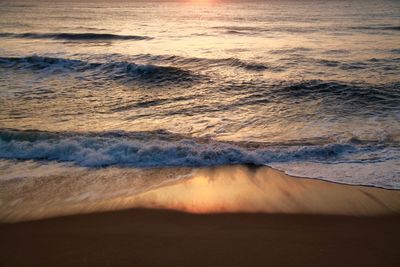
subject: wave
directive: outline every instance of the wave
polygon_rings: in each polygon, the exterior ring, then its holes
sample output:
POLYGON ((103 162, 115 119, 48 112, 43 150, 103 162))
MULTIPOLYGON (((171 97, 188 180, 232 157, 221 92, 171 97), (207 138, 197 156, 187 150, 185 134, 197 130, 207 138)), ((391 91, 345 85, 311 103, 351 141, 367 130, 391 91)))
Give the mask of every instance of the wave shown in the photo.
MULTIPOLYGON (((297 48, 275 50, 271 50, 270 53, 280 55, 287 55, 278 60, 279 62, 273 64, 264 62, 256 62, 232 57, 228 58, 205 58, 185 57, 174 55, 164 55, 142 54, 132 56, 132 59, 153 63, 158 63, 177 65, 200 70, 214 68, 223 68, 230 67, 253 72, 261 72, 265 71, 276 72, 280 72, 294 67, 308 65, 314 67, 319 66, 330 69, 335 68, 346 71, 367 70, 375 72, 379 71, 398 70, 398 66, 399 58, 373 58, 362 61, 336 60, 330 60, 322 58, 313 58, 306 55, 314 50, 304 47, 295 47, 297 48)), ((349 52, 346 49, 329 50, 325 53, 338 54, 344 54, 349 52)), ((124 56, 117 54, 113 54, 109 57, 120 58, 124 58, 124 56)), ((392 51, 394 54, 396 51, 392 51)))
POLYGON ((236 58, 229 58, 220 60, 222 62, 228 63, 228 65, 252 71, 263 71, 269 69, 270 69, 266 64, 260 63, 250 62, 246 62, 236 58))
POLYGON ((232 67, 242 69, 249 71, 263 71, 271 69, 269 66, 263 63, 245 61, 237 58, 203 58, 187 57, 183 57, 175 55, 159 55, 145 54, 141 54, 133 57, 133 58, 146 61, 153 62, 157 62, 173 64, 181 65, 196 68, 223 67, 232 67))
POLYGON ((358 26, 350 27, 351 29, 360 30, 375 30, 392 31, 400 31, 400 26, 392 26, 394 25, 389 26, 373 25, 369 26, 358 26))
POLYGON ((27 33, 0 33, 0 37, 14 38, 33 39, 51 39, 73 41, 103 41, 124 40, 149 40, 153 38, 147 36, 125 35, 121 35, 101 33, 33 33, 29 32, 27 33))
POLYGON ((276 26, 271 26, 271 25, 267 27, 247 26, 225 25, 227 26, 219 26, 211 27, 211 29, 214 29, 220 31, 224 31, 222 32, 226 34, 249 35, 254 35, 268 32, 272 33, 273 32, 277 32, 300 33, 309 33, 317 31, 321 29, 317 27, 312 28, 310 27, 298 27, 276 26))
POLYGON ((0 159, 13 161, 32 160, 38 164, 58 163, 88 168, 119 167, 125 168, 200 167, 233 164, 268 165, 286 172, 291 175, 330 180, 345 183, 370 185, 389 188, 400 188, 399 171, 397 167, 400 162, 400 147, 398 141, 389 138, 382 140, 361 140, 354 138, 340 141, 332 139, 300 140, 285 143, 239 142, 223 142, 205 138, 194 138, 165 131, 131 132, 118 131, 102 132, 51 132, 27 130, 0 129, 0 159))
MULTIPOLYGON (((359 83, 344 82, 332 80, 308 80, 286 81, 267 83, 263 80, 252 79, 254 80, 233 82, 219 88, 220 91, 229 92, 242 95, 231 106, 246 106, 263 105, 267 103, 275 103, 280 105, 285 102, 287 105, 302 103, 302 105, 312 106, 315 101, 319 103, 316 107, 321 114, 334 114, 335 116, 362 115, 371 116, 371 114, 387 116, 387 112, 398 112, 400 100, 400 83, 396 82, 381 84, 359 83)), ((315 118, 324 119, 316 114, 315 118)))
POLYGON ((311 80, 297 83, 284 85, 282 90, 276 91, 276 95, 282 98, 306 101, 312 101, 317 99, 321 101, 320 105, 324 108, 325 112, 343 116, 358 114, 363 115, 374 113, 377 114, 387 114, 387 111, 395 111, 399 109, 400 97, 400 83, 374 84, 368 84, 346 83, 334 81, 329 81, 311 80))
POLYGON ((353 99, 356 101, 372 101, 377 100, 388 101, 394 105, 397 101, 400 101, 400 83, 389 83, 382 85, 372 84, 374 85, 351 83, 347 83, 332 81, 310 80, 296 83, 286 84, 282 87, 286 88, 276 93, 294 97, 317 97, 320 95, 327 98, 331 97, 349 100, 353 99))
MULTIPOLYGON (((341 60, 312 57, 307 55, 308 50, 305 48, 297 48, 293 49, 273 50, 270 53, 286 55, 279 59, 283 67, 289 68, 302 67, 308 67, 312 68, 321 67, 325 69, 327 74, 331 75, 334 74, 331 69, 337 69, 341 73, 345 73, 341 71, 349 71, 354 72, 359 71, 371 73, 394 74, 399 71, 399 64, 400 58, 394 57, 371 58, 363 60, 353 60, 345 59, 341 60)), ((346 50, 337 50, 324 51, 324 54, 347 54, 346 50)), ((392 50, 390 52, 395 54, 397 52, 392 50)), ((321 76, 321 73, 317 74, 321 76)))
MULTIPOLYGON (((278 144, 274 145, 262 143, 222 142, 209 139, 198 139, 162 131, 144 132, 111 132, 95 133, 27 131, 8 129, 2 129, 0 133, 0 158, 7 159, 30 160, 44 160, 66 162, 72 162, 80 166, 89 167, 102 167, 115 165, 119 166, 142 167, 191 166, 207 166, 227 164, 253 164, 257 165, 295 161, 327 161, 331 163, 337 160, 344 160, 350 155, 354 160, 354 155, 368 152, 375 153, 371 160, 376 160, 377 151, 385 149, 387 145, 375 142, 358 142, 332 143, 301 144, 288 145, 278 144)), ((368 161, 364 158, 364 162, 368 161)))
POLYGON ((305 47, 296 47, 287 49, 289 48, 272 50, 268 53, 275 54, 283 54, 299 53, 303 53, 312 52, 313 50, 313 49, 305 47))
POLYGON ((29 56, 27 57, 0 57, 0 68, 29 70, 38 71, 46 71, 50 73, 75 72, 82 74, 82 73, 91 72, 91 74, 102 76, 106 75, 111 79, 127 82, 134 81, 138 81, 161 84, 169 82, 173 83, 186 82, 192 82, 199 78, 190 71, 176 67, 166 66, 161 66, 149 64, 138 64, 131 62, 124 61, 116 62, 106 62, 102 63, 96 62, 91 62, 74 59, 59 58, 35 56, 29 56))
POLYGON ((235 26, 230 25, 226 26, 215 26, 210 28, 215 29, 228 30, 239 31, 261 31, 266 30, 266 29, 262 27, 250 26, 235 26))
POLYGON ((92 62, 74 59, 47 57, 40 56, 14 57, 0 57, 0 67, 7 68, 27 69, 38 70, 45 69, 50 71, 53 70, 59 72, 63 70, 84 71, 96 69, 117 70, 125 70, 130 73, 135 70, 143 76, 148 76, 149 78, 156 73, 160 74, 163 72, 170 75, 179 82, 182 78, 185 80, 194 80, 196 75, 191 72, 190 69, 198 70, 222 67, 230 67, 252 72, 260 72, 268 70, 275 70, 268 65, 261 63, 244 61, 237 58, 225 58, 217 59, 184 57, 173 55, 160 55, 142 54, 130 57, 123 56, 118 54, 112 54, 98 60, 101 62, 107 61, 104 63, 92 62), (130 61, 146 62, 144 64, 137 64, 130 61))

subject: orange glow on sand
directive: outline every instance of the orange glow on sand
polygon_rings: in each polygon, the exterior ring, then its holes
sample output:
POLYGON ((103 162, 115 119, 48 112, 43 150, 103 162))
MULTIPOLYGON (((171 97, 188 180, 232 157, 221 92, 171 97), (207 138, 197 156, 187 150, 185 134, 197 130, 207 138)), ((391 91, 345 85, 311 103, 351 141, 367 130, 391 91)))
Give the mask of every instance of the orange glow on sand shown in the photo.
POLYGON ((348 186, 312 179, 294 178, 267 167, 227 166, 198 169, 194 171, 193 178, 179 180, 172 184, 166 185, 125 200, 128 206, 151 208, 162 208, 178 210, 194 213, 245 212, 292 213, 354 214, 364 215, 385 213, 389 211, 382 208, 382 203, 387 203, 389 210, 400 210, 400 203, 399 192, 390 193, 380 189, 355 186, 348 186))

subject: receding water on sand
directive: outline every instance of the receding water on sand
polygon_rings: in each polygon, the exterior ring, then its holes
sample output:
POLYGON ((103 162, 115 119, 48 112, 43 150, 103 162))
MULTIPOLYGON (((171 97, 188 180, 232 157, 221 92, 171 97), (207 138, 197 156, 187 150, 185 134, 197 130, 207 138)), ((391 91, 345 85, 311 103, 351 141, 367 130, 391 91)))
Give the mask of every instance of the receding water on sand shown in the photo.
POLYGON ((112 167, 94 170, 54 164, 45 166, 38 166, 33 161, 9 165, 7 170, 11 172, 13 168, 18 169, 20 178, 3 175, 0 188, 1 201, 0 212, 0 221, 19 221, 81 213, 86 213, 133 208, 170 209, 194 213, 261 212, 275 214, 316 214, 339 215, 372 215, 395 214, 400 212, 400 191, 369 187, 345 185, 310 179, 291 177, 268 167, 241 165, 236 165, 201 168, 172 168, 128 169, 112 167))

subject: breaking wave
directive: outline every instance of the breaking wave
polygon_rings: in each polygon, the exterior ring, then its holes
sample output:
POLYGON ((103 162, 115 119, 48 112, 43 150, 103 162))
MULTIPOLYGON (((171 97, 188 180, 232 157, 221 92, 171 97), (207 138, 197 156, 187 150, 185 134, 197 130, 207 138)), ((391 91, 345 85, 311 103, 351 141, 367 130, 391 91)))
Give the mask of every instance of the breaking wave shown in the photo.
POLYGON ((0 68, 8 68, 38 71, 43 71, 44 69, 48 73, 77 72, 94 72, 94 74, 102 75, 107 75, 110 79, 117 80, 122 80, 127 82, 137 80, 145 81, 151 83, 156 83, 161 84, 169 81, 174 83, 181 82, 190 82, 196 79, 196 77, 191 71, 169 66, 161 66, 149 64, 135 64, 137 63, 123 61, 119 62, 107 62, 103 63, 95 62, 91 62, 73 59, 58 58, 35 56, 29 56, 27 57, 0 57, 0 68))
MULTIPOLYGON (((344 143, 319 143, 303 145, 296 143, 292 145, 253 143, 249 144, 237 142, 221 142, 209 139, 197 139, 164 131, 142 132, 112 132, 92 133, 25 131, 19 130, 5 129, 0 131, 0 158, 7 159, 34 160, 45 160, 67 162, 72 162, 80 166, 90 167, 119 166, 142 167, 191 166, 206 166, 226 164, 264 164, 294 161, 327 161, 331 163, 337 160, 344 160, 351 161, 355 159, 354 155, 382 150, 388 146, 382 143, 365 142, 350 140, 344 143), (347 158, 350 154, 352 158, 347 158)), ((364 156, 364 163, 368 161, 364 156)), ((376 157, 370 159, 376 161, 376 157)))
POLYGON ((330 140, 315 140, 315 142, 304 140, 293 141, 292 143, 259 143, 237 142, 222 142, 205 138, 194 138, 164 131, 136 132, 113 131, 107 132, 50 132, 27 130, 0 129, 0 159, 7 160, 33 160, 43 164, 52 162, 89 168, 101 168, 111 166, 129 168, 178 167, 200 167, 233 164, 267 165, 284 171, 291 175, 330 180, 344 183, 369 185, 390 188, 400 188, 400 173, 397 167, 400 162, 400 147, 396 141, 390 140, 360 140, 354 138, 341 142, 327 142, 330 140))

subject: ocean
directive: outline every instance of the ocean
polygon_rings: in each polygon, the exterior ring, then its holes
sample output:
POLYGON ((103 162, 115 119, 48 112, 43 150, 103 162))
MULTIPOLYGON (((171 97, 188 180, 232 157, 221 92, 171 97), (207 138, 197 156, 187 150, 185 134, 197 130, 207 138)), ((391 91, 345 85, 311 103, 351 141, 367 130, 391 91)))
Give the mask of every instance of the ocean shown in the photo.
POLYGON ((183 1, 177 2, 137 1, 11 1, 0 1, 0 180, 1 210, 7 212, 20 202, 28 201, 30 192, 25 186, 35 182, 44 202, 55 195, 65 201, 102 198, 124 194, 129 195, 170 179, 185 179, 191 168, 235 164, 266 165, 296 176, 321 179, 343 183, 400 189, 400 1, 391 0, 341 1, 296 1, 292 0, 243 2, 221 1, 183 1), (53 182, 43 184, 40 179, 53 182))

